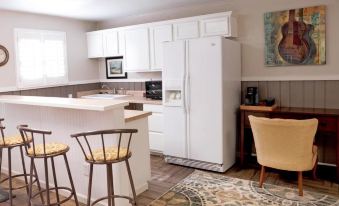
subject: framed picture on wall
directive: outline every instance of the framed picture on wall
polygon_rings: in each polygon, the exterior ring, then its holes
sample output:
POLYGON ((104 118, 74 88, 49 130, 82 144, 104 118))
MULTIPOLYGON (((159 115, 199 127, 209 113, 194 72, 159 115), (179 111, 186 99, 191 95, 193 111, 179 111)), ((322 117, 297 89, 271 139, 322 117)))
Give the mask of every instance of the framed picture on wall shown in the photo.
POLYGON ((325 19, 326 13, 326 6, 315 6, 313 7, 301 8, 282 11, 272 12, 265 13, 264 17, 265 37, 265 62, 266 66, 280 66, 303 65, 322 65, 326 64, 326 33, 325 35, 326 25, 325 19))
POLYGON ((106 58, 106 75, 107 79, 125 79, 127 78, 127 74, 124 70, 123 63, 123 57, 121 56, 117 57, 114 57, 106 58))

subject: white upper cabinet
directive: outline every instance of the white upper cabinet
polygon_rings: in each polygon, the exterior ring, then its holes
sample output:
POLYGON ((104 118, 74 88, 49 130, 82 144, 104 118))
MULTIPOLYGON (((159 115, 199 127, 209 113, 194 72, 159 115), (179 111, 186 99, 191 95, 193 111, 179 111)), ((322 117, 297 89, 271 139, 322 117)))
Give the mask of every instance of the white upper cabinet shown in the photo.
POLYGON ((227 13, 226 13, 216 17, 211 17, 200 20, 200 33, 202 37, 211 36, 218 36, 233 37, 237 37, 236 26, 236 22, 235 18, 231 17, 231 15, 227 13))
POLYGON ((103 42, 104 56, 107 57, 118 56, 119 54, 118 34, 118 30, 114 29, 110 29, 108 30, 104 30, 103 33, 103 42))
POLYGON ((163 43, 167 41, 173 41, 173 38, 172 25, 164 25, 160 26, 150 27, 150 42, 151 50, 150 48, 151 58, 151 70, 157 71, 162 70, 163 66, 163 43))
POLYGON ((88 54, 88 58, 97 58, 102 57, 104 56, 103 43, 103 32, 101 31, 96 31, 92 32, 88 32, 87 35, 87 40, 88 54))
POLYGON ((141 28, 130 29, 124 31, 125 52, 124 60, 125 62, 125 71, 132 71, 137 72, 150 70, 150 57, 149 30, 146 26, 146 28, 141 27, 141 28))
POLYGON ((190 21, 186 22, 173 23, 174 29, 174 34, 175 40, 187 39, 194 38, 199 38, 199 22, 197 21, 190 21))
POLYGON ((129 72, 138 72, 161 71, 163 66, 163 59, 162 46, 164 42, 169 41, 197 38, 212 36, 237 37, 237 23, 231 12, 221 12, 223 13, 218 13, 171 20, 131 26, 96 31, 87 33, 88 54, 88 58, 98 58, 116 56, 124 56, 124 62, 125 70, 129 72))

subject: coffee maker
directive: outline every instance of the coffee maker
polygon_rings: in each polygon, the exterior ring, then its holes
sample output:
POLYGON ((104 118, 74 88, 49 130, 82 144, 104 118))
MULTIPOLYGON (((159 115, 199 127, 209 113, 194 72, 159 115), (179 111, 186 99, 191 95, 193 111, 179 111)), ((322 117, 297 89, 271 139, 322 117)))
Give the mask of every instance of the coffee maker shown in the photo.
POLYGON ((258 89, 257 87, 247 87, 247 92, 245 96, 245 105, 257 105, 259 104, 259 100, 258 89))

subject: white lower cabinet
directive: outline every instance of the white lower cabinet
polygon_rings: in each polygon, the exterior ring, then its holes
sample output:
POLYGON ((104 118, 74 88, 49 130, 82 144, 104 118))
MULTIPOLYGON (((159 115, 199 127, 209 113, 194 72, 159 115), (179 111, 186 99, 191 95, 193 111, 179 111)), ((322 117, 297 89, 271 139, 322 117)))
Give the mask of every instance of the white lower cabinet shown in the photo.
POLYGON ((164 147, 163 125, 163 107, 162 105, 158 105, 144 104, 143 108, 145 108, 142 110, 152 112, 152 115, 148 118, 149 128, 149 133, 150 149, 152 152, 159 153, 163 153, 164 147))

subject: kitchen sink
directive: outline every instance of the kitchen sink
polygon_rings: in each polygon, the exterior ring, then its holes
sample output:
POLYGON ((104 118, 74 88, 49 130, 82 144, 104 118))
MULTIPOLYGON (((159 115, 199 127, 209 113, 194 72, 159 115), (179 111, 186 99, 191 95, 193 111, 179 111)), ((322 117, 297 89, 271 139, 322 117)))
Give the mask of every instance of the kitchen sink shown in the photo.
POLYGON ((91 99, 117 99, 130 96, 131 95, 127 95, 113 94, 96 94, 92 95, 82 96, 82 98, 91 99))

